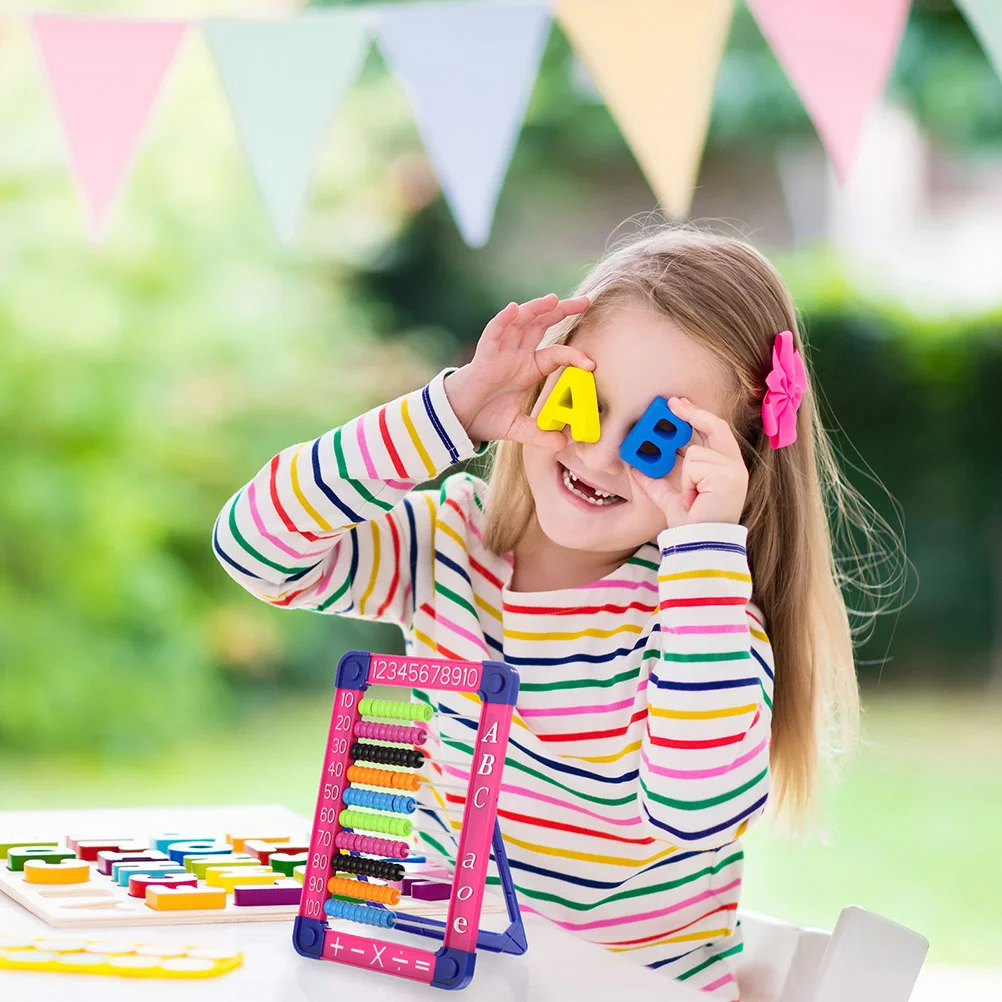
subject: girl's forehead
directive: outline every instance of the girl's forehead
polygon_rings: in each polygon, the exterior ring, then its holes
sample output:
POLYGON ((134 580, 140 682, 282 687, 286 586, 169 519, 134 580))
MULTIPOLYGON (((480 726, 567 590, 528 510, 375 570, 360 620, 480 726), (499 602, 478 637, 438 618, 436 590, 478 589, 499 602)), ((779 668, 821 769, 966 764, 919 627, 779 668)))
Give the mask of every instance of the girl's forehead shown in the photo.
POLYGON ((635 398, 642 411, 656 396, 685 396, 698 406, 719 413, 723 405, 725 391, 734 378, 728 376, 721 361, 713 352, 690 337, 668 318, 644 309, 624 307, 590 324, 584 324, 571 340, 596 363, 595 378, 600 395, 617 399, 635 398))

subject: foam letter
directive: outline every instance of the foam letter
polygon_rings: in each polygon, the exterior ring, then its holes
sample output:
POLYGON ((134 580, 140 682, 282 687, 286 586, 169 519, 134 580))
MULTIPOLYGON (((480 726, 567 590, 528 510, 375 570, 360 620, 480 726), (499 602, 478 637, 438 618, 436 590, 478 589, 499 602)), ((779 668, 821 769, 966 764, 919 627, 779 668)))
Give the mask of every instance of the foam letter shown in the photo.
POLYGON ((569 423, 572 437, 577 441, 586 442, 597 442, 600 434, 600 428, 595 381, 593 372, 568 365, 562 372, 537 417, 537 426, 544 431, 560 431, 569 423))
POLYGON ((623 441, 620 450, 620 456, 625 462, 654 479, 666 476, 674 466, 677 450, 685 446, 691 438, 693 427, 672 413, 665 398, 658 397, 651 403, 623 441))

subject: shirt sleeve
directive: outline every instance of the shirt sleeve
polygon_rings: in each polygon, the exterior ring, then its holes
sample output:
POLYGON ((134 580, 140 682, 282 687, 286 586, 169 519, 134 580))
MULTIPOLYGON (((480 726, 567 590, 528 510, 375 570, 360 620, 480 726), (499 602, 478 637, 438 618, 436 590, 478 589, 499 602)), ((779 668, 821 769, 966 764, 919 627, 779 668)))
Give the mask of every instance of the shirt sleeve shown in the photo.
POLYGON ((641 748, 640 793, 641 812, 652 836, 686 849, 709 850, 735 841, 764 810, 770 789, 769 756, 774 668, 771 645, 751 601, 752 585, 746 551, 747 527, 728 523, 705 523, 668 528, 657 537, 660 548, 658 629, 661 655, 647 682, 648 717, 641 748))
POLYGON ((224 505, 214 524, 213 549, 224 570, 250 593, 277 607, 306 609, 410 625, 415 601, 424 577, 430 581, 432 543, 438 492, 413 490, 459 461, 481 453, 488 443, 475 448, 449 403, 444 387, 447 368, 424 387, 365 414, 311 441, 288 447, 274 457, 224 505))

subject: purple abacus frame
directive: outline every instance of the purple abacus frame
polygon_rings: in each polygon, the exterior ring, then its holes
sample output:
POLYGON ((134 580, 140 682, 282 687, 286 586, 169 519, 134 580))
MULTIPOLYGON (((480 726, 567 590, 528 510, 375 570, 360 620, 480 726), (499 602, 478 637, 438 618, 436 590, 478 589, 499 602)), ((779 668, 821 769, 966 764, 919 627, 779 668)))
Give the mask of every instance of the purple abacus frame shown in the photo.
POLYGON ((342 656, 337 670, 334 700, 299 912, 293 934, 294 947, 301 955, 371 969, 449 989, 463 988, 472 979, 477 946, 499 952, 523 953, 526 945, 496 816, 501 777, 519 682, 517 670, 502 662, 477 662, 389 655, 352 651, 342 656), (456 859, 456 871, 445 924, 424 920, 422 926, 401 922, 397 928, 442 940, 442 947, 434 952, 368 936, 330 930, 323 911, 338 837, 354 731, 360 716, 359 705, 369 685, 373 684, 479 694, 482 703, 456 859), (504 934, 480 933, 479 922, 488 864, 493 847, 511 924, 504 934))

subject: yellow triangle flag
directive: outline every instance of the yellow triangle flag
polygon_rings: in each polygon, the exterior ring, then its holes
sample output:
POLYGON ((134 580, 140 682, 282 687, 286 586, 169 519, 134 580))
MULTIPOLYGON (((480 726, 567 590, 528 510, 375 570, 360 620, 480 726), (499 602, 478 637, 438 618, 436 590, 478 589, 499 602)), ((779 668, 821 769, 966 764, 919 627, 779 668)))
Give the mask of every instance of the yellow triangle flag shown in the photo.
POLYGON ((557 0, 553 8, 562 28, 588 70, 667 215, 678 217, 688 214, 707 130, 715 83, 733 12, 732 0, 557 0))

